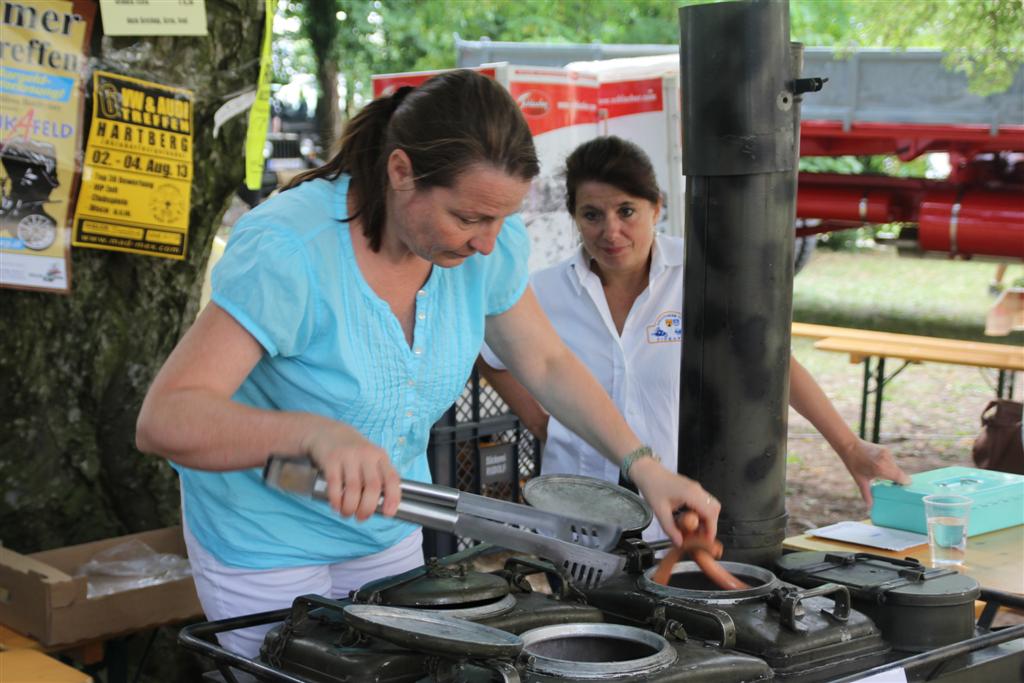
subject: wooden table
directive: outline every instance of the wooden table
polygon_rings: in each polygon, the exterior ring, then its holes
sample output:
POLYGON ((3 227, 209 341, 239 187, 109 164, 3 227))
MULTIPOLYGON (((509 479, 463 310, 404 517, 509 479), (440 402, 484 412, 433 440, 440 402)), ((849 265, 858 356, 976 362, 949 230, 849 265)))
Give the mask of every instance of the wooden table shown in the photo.
POLYGON ((65 664, 37 650, 32 649, 0 650, 0 680, 4 683, 89 683, 93 681, 92 677, 65 664))
POLYGON ((872 442, 879 443, 883 392, 884 386, 911 363, 936 362, 999 369, 998 397, 1003 397, 1005 386, 1009 391, 1008 398, 1012 398, 1014 372, 1024 371, 1024 347, 1009 345, 981 343, 861 330, 849 330, 847 334, 822 338, 814 344, 815 349, 849 354, 850 363, 864 363, 859 435, 865 439, 867 435, 868 409, 868 396, 874 394, 872 442), (903 360, 903 365, 890 375, 886 377, 885 362, 888 357, 903 360), (877 359, 873 370, 872 359, 877 359), (1009 383, 1005 381, 1008 373, 1009 383))
MULTIPOLYGON (((982 587, 1024 597, 1024 524, 1013 527, 968 538, 965 563, 960 572, 977 580, 982 587)), ((863 552, 900 559, 909 558, 916 559, 926 566, 931 566, 929 547, 927 543, 898 552, 890 551, 815 537, 804 534, 785 539, 783 546, 786 550, 841 552, 863 552)))

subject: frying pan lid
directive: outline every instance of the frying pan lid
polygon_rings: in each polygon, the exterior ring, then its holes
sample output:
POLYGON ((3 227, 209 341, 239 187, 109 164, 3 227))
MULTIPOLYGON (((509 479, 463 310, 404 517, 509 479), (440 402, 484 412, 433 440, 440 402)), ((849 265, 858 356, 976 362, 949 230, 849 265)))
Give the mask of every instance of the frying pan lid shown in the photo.
POLYGON ((532 506, 545 511, 572 517, 583 516, 619 526, 624 533, 642 531, 650 525, 653 515, 651 508, 640 496, 615 484, 596 478, 565 474, 550 474, 536 477, 527 481, 523 489, 524 499, 532 506))

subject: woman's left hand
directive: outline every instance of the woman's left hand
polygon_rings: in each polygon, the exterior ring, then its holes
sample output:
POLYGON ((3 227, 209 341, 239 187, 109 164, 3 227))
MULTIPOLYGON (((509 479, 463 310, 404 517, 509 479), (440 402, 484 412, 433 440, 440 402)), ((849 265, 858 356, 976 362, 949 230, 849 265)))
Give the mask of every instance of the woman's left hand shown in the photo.
POLYGON ((861 496, 870 509, 873 502, 871 491, 871 484, 874 479, 887 479, 901 485, 906 485, 910 483, 911 479, 896 463, 890 450, 883 446, 863 440, 858 438, 839 455, 859 488, 861 496))
POLYGON ((717 522, 722 505, 697 482, 669 470, 656 460, 651 458, 640 458, 630 466, 629 477, 636 485, 652 509, 656 518, 675 546, 680 546, 683 542, 682 534, 675 521, 674 513, 681 508, 688 508, 698 515, 700 528, 709 543, 714 541, 717 533, 717 522))

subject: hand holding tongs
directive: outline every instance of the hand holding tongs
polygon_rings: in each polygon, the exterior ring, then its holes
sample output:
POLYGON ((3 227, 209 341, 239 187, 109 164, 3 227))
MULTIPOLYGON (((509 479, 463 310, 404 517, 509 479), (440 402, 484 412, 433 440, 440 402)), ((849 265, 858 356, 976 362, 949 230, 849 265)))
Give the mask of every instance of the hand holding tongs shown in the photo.
MULTIPOLYGON (((577 581, 588 587, 599 584, 624 567, 624 557, 606 552, 617 544, 622 531, 618 526, 600 522, 584 522, 516 503, 488 498, 446 487, 406 480, 401 480, 402 496, 395 517, 433 529, 448 532, 510 549, 533 554, 558 563, 577 581)), ((326 500, 327 483, 309 457, 272 456, 268 458, 263 474, 264 481, 274 488, 326 500)))

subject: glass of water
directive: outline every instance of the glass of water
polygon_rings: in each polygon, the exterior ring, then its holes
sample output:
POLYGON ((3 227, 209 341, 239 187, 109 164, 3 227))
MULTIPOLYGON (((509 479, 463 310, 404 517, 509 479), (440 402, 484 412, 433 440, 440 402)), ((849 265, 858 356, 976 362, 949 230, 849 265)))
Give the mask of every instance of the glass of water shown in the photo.
POLYGON ((971 503, 971 499, 963 496, 949 495, 930 495, 923 498, 926 514, 932 567, 958 566, 964 563, 967 541, 967 528, 971 503))

